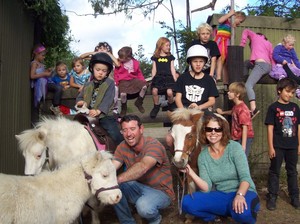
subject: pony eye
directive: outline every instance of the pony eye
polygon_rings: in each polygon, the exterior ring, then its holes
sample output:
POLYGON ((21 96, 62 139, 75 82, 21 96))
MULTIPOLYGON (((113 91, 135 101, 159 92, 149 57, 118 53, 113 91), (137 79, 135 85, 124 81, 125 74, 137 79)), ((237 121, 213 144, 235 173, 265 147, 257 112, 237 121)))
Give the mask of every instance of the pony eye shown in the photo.
POLYGON ((188 134, 187 136, 188 140, 192 140, 193 136, 193 134, 188 134))
POLYGON ((38 159, 39 159, 43 156, 40 154, 35 157, 38 159))

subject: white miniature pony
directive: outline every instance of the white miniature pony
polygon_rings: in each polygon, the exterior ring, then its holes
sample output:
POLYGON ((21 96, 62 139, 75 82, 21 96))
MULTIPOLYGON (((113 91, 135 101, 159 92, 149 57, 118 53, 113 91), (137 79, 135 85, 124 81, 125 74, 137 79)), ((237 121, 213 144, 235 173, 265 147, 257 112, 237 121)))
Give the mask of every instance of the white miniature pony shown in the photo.
POLYGON ((25 175, 35 175, 40 173, 47 159, 49 159, 49 168, 53 169, 65 163, 78 156, 83 155, 88 152, 96 151, 96 147, 91 136, 90 135, 83 125, 78 122, 67 119, 63 117, 59 117, 55 119, 45 118, 40 122, 39 122, 35 128, 23 131, 20 135, 16 135, 19 145, 20 150, 25 158, 25 175))
POLYGON ((122 196, 121 192, 118 186, 116 175, 116 170, 111 160, 113 156, 107 152, 98 152, 96 151, 80 157, 52 172, 44 172, 37 176, 20 176, 0 174, 0 223, 33 224, 42 224, 72 223, 79 215, 86 201, 94 194, 103 204, 115 204, 119 202, 122 196))
MULTIPOLYGON (((54 119, 44 117, 42 121, 38 123, 35 128, 23 131, 20 135, 16 135, 19 145, 20 150, 25 158, 25 175, 35 175, 41 173, 43 167, 47 165, 50 170, 54 169, 66 163, 72 159, 90 152, 96 151, 96 146, 91 136, 84 126, 77 121, 73 121, 63 117, 58 117, 54 119)), ((98 205, 98 202, 92 197, 89 201, 89 205, 94 208, 91 212, 92 214, 92 223, 96 224, 100 223, 98 212, 103 208, 102 204, 98 205)))

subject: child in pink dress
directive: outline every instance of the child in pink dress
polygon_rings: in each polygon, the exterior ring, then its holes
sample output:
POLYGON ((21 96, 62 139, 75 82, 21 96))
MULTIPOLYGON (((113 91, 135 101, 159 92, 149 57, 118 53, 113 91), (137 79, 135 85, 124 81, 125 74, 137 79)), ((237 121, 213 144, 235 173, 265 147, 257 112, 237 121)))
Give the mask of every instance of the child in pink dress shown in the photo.
POLYGON ((138 109, 142 113, 146 112, 145 111, 143 104, 144 97, 147 89, 147 83, 145 80, 140 68, 139 63, 136 59, 133 58, 132 51, 132 47, 125 46, 118 51, 119 61, 120 65, 115 67, 114 72, 114 77, 115 83, 119 90, 121 101, 121 111, 120 116, 122 117, 126 115, 127 111, 127 94, 134 94, 139 93, 138 97, 134 104, 138 109))

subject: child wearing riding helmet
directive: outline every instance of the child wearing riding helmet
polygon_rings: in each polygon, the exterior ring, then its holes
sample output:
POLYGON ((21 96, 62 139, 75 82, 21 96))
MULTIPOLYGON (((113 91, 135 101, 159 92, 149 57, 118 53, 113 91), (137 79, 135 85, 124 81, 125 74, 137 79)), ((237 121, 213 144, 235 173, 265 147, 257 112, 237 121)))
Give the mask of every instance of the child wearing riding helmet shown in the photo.
POLYGON ((210 108, 214 106, 215 102, 215 98, 219 96, 214 80, 212 77, 204 74, 203 69, 208 59, 208 53, 206 48, 200 45, 194 45, 188 49, 187 54, 187 62, 191 70, 186 72, 178 78, 174 88, 176 94, 175 98, 176 106, 179 108, 187 107, 185 108, 196 108, 200 110, 205 110, 210 108))
POLYGON ((99 52, 101 53, 94 54, 91 59, 89 65, 89 69, 93 77, 92 81, 88 82, 84 85, 83 89, 77 97, 76 102, 76 107, 81 107, 86 106, 89 110, 89 116, 94 117, 98 117, 100 125, 104 128, 116 143, 118 144, 123 141, 123 137, 120 132, 117 121, 114 117, 108 115, 109 110, 113 103, 115 94, 115 85, 113 80, 108 77, 108 76, 113 68, 113 62, 110 56, 103 52, 99 52))
MULTIPOLYGON (((215 102, 215 98, 219 96, 213 77, 204 74, 203 69, 208 59, 208 53, 206 48, 200 45, 193 45, 188 49, 187 54, 187 62, 190 68, 187 72, 183 73, 177 80, 174 90, 176 93, 175 100, 177 108, 188 108, 193 109, 206 110, 210 109, 214 106, 215 102)), ((174 139, 169 132, 166 137, 166 143, 169 147, 172 152, 174 145, 173 146, 174 139)))

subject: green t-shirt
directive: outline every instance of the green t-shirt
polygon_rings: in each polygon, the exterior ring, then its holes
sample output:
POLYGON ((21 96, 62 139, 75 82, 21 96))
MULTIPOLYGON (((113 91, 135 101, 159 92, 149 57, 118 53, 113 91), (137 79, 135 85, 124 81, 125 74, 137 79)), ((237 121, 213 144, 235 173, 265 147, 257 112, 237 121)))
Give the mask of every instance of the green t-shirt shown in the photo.
POLYGON ((230 140, 226 148, 222 157, 218 159, 215 159, 211 157, 208 150, 208 146, 205 146, 201 152, 198 158, 199 176, 205 181, 206 181, 209 187, 209 191, 211 191, 213 186, 214 186, 216 190, 226 192, 233 192, 237 191, 241 182, 244 181, 248 182, 250 185, 249 190, 256 192, 255 185, 251 177, 247 159, 244 151, 240 143, 230 140))

